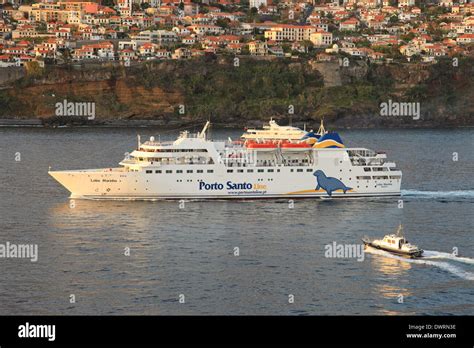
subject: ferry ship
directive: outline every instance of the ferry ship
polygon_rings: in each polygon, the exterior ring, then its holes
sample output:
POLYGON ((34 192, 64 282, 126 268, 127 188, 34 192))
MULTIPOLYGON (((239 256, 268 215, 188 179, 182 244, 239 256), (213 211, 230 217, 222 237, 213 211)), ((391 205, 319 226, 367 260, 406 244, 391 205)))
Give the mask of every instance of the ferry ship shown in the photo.
POLYGON ((210 123, 206 124, 200 133, 192 134, 184 130, 174 142, 156 141, 154 137, 142 143, 139 138, 137 149, 119 163, 119 167, 81 170, 49 171, 50 175, 71 192, 70 198, 91 199, 206 199, 311 198, 315 197, 340 198, 400 195, 402 173, 393 162, 389 162, 385 153, 363 148, 347 148, 337 133, 327 132, 322 124, 317 133, 299 130, 298 140, 294 138, 298 129, 281 127, 272 120, 268 130, 279 136, 259 133, 259 138, 243 134, 240 141, 212 141, 206 136, 210 123))

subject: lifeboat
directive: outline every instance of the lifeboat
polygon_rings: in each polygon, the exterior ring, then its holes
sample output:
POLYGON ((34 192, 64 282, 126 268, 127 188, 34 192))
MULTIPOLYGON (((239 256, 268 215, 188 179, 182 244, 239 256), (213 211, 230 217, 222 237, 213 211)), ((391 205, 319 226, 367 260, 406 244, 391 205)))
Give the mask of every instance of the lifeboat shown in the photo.
POLYGON ((278 147, 278 143, 270 141, 259 142, 251 141, 247 141, 246 144, 247 149, 263 151, 273 151, 277 149, 278 147))
POLYGON ((286 143, 281 144, 281 150, 283 151, 290 152, 307 151, 313 147, 309 144, 305 142, 294 143, 288 142, 286 143))

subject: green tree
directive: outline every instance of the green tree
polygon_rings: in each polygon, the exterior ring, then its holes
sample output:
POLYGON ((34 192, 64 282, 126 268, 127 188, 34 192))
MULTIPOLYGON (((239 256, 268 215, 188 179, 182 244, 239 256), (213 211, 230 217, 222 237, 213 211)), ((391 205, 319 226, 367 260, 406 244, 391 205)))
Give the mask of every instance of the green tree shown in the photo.
POLYGON ((216 21, 216 25, 224 29, 228 29, 229 27, 230 20, 226 18, 220 18, 216 21))
POLYGON ((46 33, 47 31, 47 26, 45 22, 40 22, 37 26, 36 28, 39 33, 46 33))
POLYGON ((115 6, 114 0, 102 0, 102 5, 105 6, 112 8, 115 6))
POLYGON ((137 12, 141 10, 140 5, 136 3, 133 3, 132 6, 132 11, 137 12))
POLYGON ((398 16, 394 15, 395 16, 391 16, 389 20, 389 21, 391 24, 395 24, 399 22, 399 20, 398 16))

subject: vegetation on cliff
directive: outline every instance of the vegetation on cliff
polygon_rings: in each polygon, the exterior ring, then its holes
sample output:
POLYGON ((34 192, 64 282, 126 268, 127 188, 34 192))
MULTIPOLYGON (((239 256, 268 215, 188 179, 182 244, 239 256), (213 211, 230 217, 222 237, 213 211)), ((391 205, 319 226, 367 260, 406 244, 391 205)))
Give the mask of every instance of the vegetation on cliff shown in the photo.
POLYGON ((270 117, 287 118, 292 114, 294 121, 315 121, 324 116, 334 126, 353 127, 392 126, 411 124, 411 119, 384 118, 379 116, 380 103, 389 100, 421 102, 422 120, 412 126, 472 125, 472 119, 474 86, 471 78, 474 68, 473 59, 466 58, 453 65, 451 60, 441 60, 437 65, 407 64, 372 65, 363 61, 352 60, 349 67, 341 67, 334 63, 310 63, 306 61, 241 59, 236 62, 233 57, 203 58, 186 61, 155 61, 127 68, 109 65, 97 67, 89 66, 79 69, 56 67, 40 72, 37 67, 30 67, 26 76, 0 91, 0 117, 48 118, 53 116, 55 103, 64 99, 71 101, 91 101, 96 103, 97 116, 95 123, 107 119, 152 119, 185 123, 209 119, 218 124, 242 125, 249 122, 266 120, 270 117), (338 83, 330 87, 324 83, 329 74, 323 71, 328 64, 334 65, 330 74, 337 74, 338 83))

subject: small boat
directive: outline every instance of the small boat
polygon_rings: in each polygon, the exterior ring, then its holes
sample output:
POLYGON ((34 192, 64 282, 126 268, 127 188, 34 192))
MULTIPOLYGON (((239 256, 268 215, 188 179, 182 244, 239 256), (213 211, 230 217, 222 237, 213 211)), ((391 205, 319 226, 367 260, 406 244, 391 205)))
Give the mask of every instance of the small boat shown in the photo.
POLYGON ((374 239, 372 240, 367 237, 362 238, 363 243, 368 246, 378 249, 384 250, 396 254, 408 256, 413 258, 416 257, 421 257, 424 251, 417 246, 409 243, 403 235, 402 230, 402 225, 399 225, 398 229, 396 234, 385 235, 383 239, 374 239))
POLYGON ((284 151, 290 152, 301 151, 307 151, 311 149, 312 147, 311 145, 305 142, 296 142, 298 143, 292 142, 286 142, 281 144, 281 150, 284 151))
POLYGON ((256 141, 247 141, 246 144, 246 148, 249 149, 263 151, 273 151, 277 149, 278 147, 278 143, 271 141, 264 141, 260 142, 256 141))

